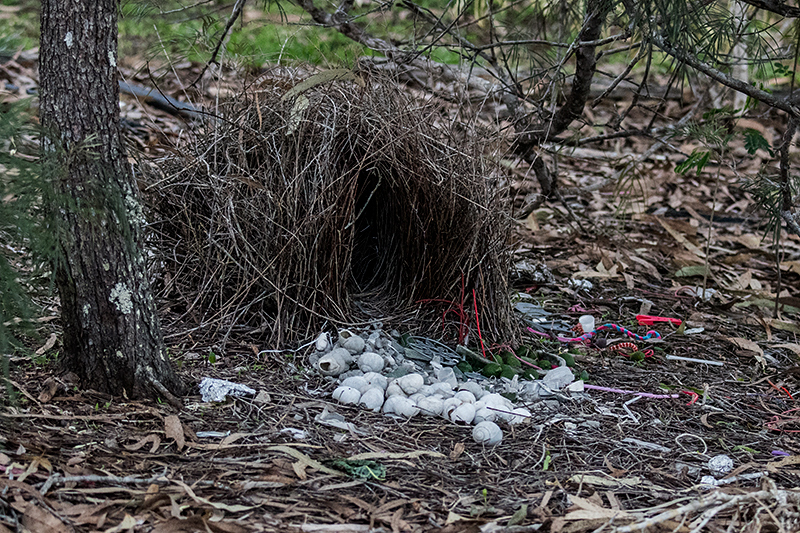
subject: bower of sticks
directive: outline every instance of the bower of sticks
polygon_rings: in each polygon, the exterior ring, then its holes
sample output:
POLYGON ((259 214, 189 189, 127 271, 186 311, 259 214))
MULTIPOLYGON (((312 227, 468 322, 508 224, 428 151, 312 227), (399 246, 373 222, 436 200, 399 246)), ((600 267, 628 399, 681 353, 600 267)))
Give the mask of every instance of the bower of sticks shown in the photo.
POLYGON ((469 130, 448 119, 432 105, 416 103, 385 79, 344 76, 337 72, 302 77, 285 69, 267 74, 240 95, 214 109, 194 144, 156 162, 147 173, 145 191, 153 213, 154 242, 163 270, 159 287, 177 311, 212 334, 246 330, 277 346, 309 337, 326 325, 356 324, 380 319, 397 328, 440 327, 439 317, 450 304, 477 310, 483 331, 497 339, 513 335, 506 281, 509 260, 508 223, 502 212, 506 192, 495 168, 483 155, 486 145, 477 142, 469 130))

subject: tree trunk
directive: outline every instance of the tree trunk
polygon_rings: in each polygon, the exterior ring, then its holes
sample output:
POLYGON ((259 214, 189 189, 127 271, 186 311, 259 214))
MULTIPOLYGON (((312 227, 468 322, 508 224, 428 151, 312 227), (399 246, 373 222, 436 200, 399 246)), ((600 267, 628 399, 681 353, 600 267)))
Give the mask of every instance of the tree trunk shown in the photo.
POLYGON ((167 359, 141 248, 140 226, 144 221, 135 183, 120 138, 117 72, 117 0, 42 0, 41 17, 40 78, 41 87, 40 116, 43 128, 44 176, 53 182, 54 198, 49 200, 58 241, 59 259, 55 266, 63 323, 63 366, 80 377, 84 386, 115 395, 131 397, 160 397, 175 403, 185 389, 167 359))

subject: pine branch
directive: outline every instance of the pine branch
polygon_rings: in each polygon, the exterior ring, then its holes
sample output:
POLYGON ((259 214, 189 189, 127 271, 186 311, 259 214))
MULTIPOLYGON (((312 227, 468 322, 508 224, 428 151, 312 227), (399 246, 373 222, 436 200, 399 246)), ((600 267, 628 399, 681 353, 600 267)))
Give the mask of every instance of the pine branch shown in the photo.
POLYGON ((795 98, 791 95, 785 98, 779 98, 767 92, 757 88, 731 76, 700 60, 692 54, 671 46, 659 35, 652 35, 650 38, 653 43, 666 53, 679 61, 708 76, 718 82, 730 88, 745 94, 770 106, 785 112, 791 117, 800 118, 800 109, 793 104, 795 98))

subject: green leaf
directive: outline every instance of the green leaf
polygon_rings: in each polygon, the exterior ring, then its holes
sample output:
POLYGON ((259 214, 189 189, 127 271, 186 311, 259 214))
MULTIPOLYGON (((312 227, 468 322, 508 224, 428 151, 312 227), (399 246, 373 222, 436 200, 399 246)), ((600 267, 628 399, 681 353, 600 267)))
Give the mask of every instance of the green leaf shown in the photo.
POLYGON ((711 273, 707 269, 706 265, 689 265, 691 266, 686 266, 678 270, 674 275, 676 277, 704 276, 711 273))
POLYGON ((508 527, 521 524, 527 517, 528 508, 528 504, 523 504, 512 516, 509 520, 507 524, 508 527))
POLYGON ((676 172, 683 174, 695 167, 698 175, 699 175, 707 164, 711 155, 710 151, 702 151, 694 150, 690 156, 684 161, 679 164, 675 167, 676 172))
POLYGON ((770 156, 774 156, 774 153, 769 142, 765 139, 761 133, 754 129, 749 128, 744 131, 745 144, 745 148, 750 155, 754 155, 758 149, 762 149, 768 152, 770 156))

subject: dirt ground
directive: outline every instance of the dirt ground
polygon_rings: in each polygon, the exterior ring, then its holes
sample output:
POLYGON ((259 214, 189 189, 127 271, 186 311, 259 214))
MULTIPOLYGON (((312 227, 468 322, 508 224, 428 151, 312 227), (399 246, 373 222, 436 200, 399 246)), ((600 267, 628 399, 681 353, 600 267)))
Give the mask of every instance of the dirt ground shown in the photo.
MULTIPOLYGON (((163 318, 171 356, 187 381, 215 376, 244 384, 258 391, 257 396, 204 404, 197 393, 184 398, 184 408, 115 398, 77 389, 67 376, 57 376, 58 321, 44 322, 36 360, 18 356, 11 361, 10 381, 17 397, 0 408, 0 531, 63 532, 247 532, 481 531, 603 532, 800 531, 800 490, 796 490, 800 459, 800 422, 794 397, 798 393, 800 238, 783 237, 779 259, 750 196, 739 187, 741 175, 757 170, 766 152, 750 158, 741 147, 731 146, 731 165, 711 166, 702 173, 675 174, 674 167, 694 146, 663 146, 649 154, 653 141, 629 139, 560 152, 558 160, 564 203, 552 202, 515 224, 514 258, 546 265, 556 281, 537 285, 520 278, 511 290, 526 293, 555 320, 572 326, 584 313, 642 334, 649 328, 636 323, 637 313, 683 319, 683 330, 661 322, 654 326, 664 338, 650 347, 655 355, 640 360, 594 345, 576 355, 576 367, 588 373, 587 384, 614 390, 587 389, 584 394, 558 396, 556 402, 530 404, 531 419, 510 429, 500 445, 491 449, 473 442, 470 428, 433 418, 398 419, 338 404, 329 397, 333 387, 305 364, 310 346, 288 351, 262 346, 246 335, 230 338, 220 354, 217 342, 165 312, 163 318), (733 468, 716 487, 700 484, 711 458, 722 453, 733 460, 733 468), (341 414, 353 426, 347 431, 319 423, 318 416, 325 411, 341 414), (369 461, 367 471, 345 472, 342 459, 369 461), (571 279, 591 281, 591 289, 580 290, 571 279), (713 295, 702 297, 704 273, 713 295), (667 356, 701 359, 707 363, 671 359, 667 356)), ((122 108, 129 142, 145 150, 180 135, 184 122, 125 96, 122 108)), ((522 167, 511 164, 516 207, 537 187, 522 167)), ((777 140, 782 125, 765 116, 746 124, 777 140)), ((526 333, 521 323, 521 337, 528 346, 557 351, 560 343, 526 333)), ((684 108, 672 101, 666 115, 680 117, 684 108)), ((607 340, 622 339, 621 333, 606 331, 607 340)))

